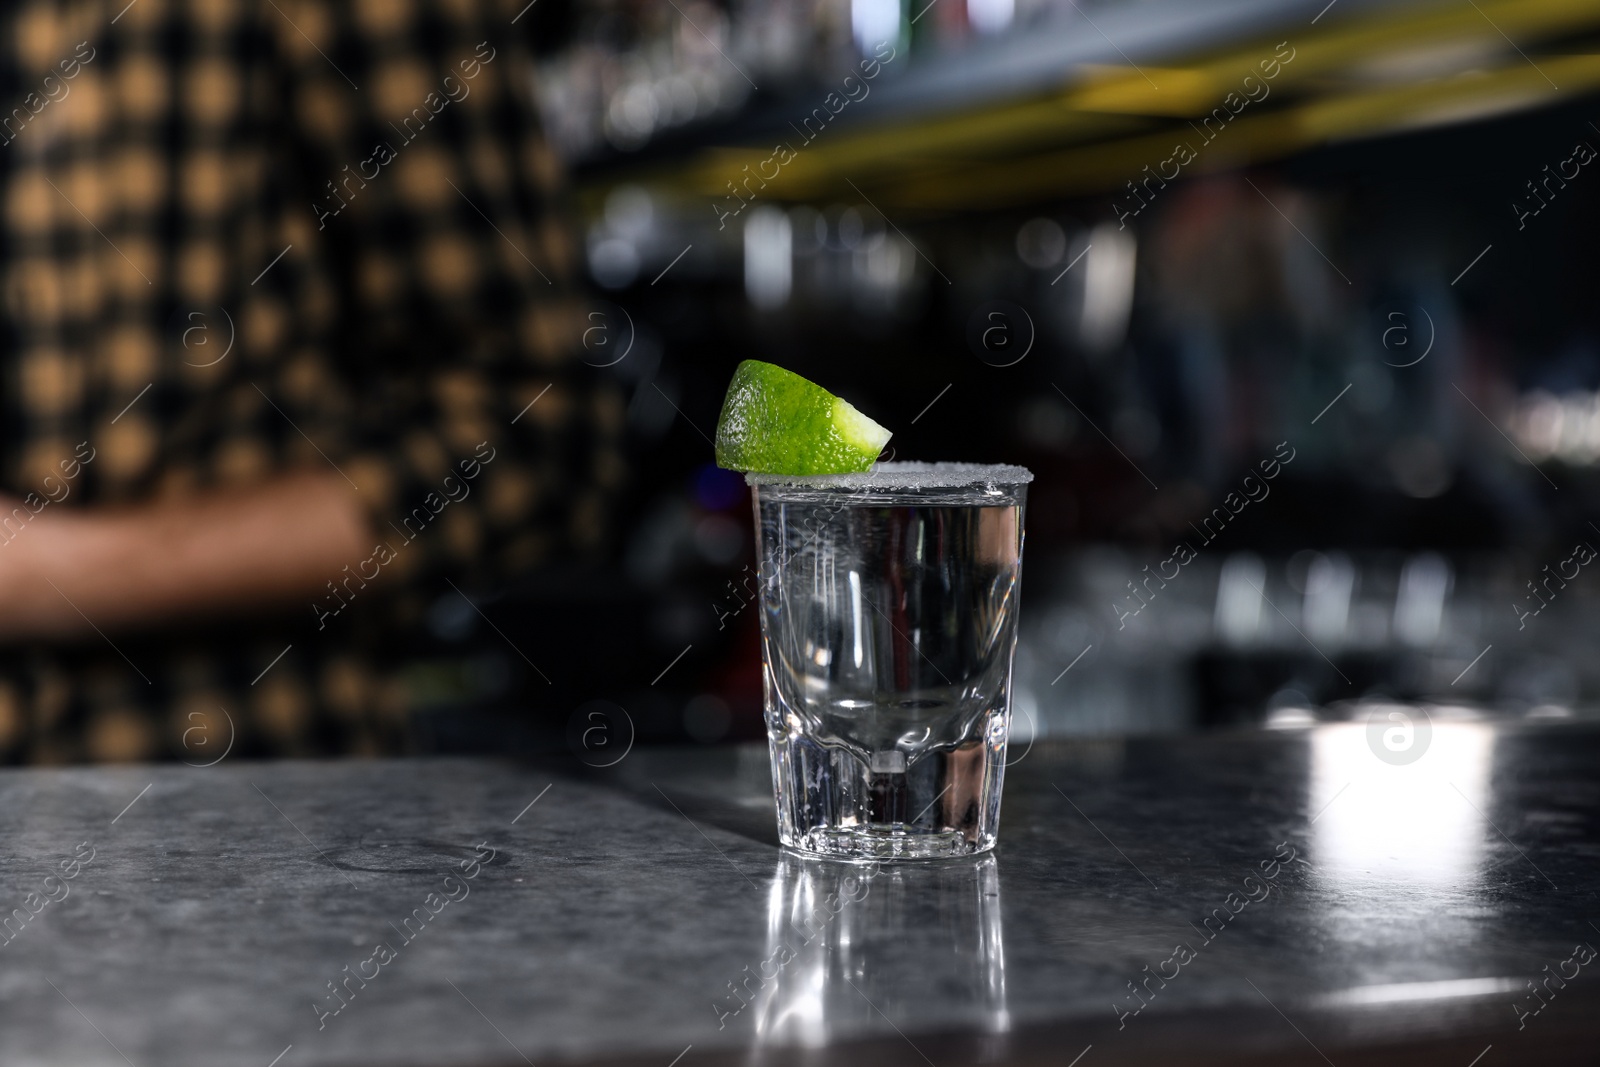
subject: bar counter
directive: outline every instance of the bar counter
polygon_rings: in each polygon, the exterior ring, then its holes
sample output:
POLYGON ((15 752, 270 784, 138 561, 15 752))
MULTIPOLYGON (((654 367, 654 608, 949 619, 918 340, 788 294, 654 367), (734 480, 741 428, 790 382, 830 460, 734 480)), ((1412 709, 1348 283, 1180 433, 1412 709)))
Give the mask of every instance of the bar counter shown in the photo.
POLYGON ((15 1067, 305 1067, 334 1064, 506 1067, 518 1064, 1054 1064, 1447 1064, 1459 1067, 1594 1062, 1600 1028, 1600 728, 1581 724, 1507 724, 1439 715, 1409 753, 1385 749, 1380 726, 1355 723, 1161 740, 1039 743, 1011 755, 998 850, 984 859, 863 866, 802 860, 777 848, 765 747, 633 751, 604 773, 561 761, 465 759, 11 770, 0 774, 5 845, 0 875, 0 1062, 15 1067))

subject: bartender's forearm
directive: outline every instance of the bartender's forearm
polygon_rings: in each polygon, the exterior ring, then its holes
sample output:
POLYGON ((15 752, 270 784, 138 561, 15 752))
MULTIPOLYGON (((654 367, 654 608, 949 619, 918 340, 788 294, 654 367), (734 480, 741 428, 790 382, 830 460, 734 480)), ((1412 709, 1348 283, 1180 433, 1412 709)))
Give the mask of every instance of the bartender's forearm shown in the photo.
POLYGON ((86 510, 48 509, 14 533, 8 528, 0 539, 0 639, 64 637, 159 622, 239 614, 283 604, 319 591, 341 568, 371 549, 366 517, 351 487, 338 474, 291 475, 246 491, 214 493, 180 501, 129 508, 86 510))

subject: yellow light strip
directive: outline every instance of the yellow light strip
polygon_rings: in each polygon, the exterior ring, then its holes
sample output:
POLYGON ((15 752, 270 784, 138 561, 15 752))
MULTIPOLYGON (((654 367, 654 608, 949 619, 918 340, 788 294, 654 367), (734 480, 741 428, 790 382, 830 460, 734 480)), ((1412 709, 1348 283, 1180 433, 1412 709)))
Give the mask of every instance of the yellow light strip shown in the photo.
MULTIPOLYGON (((1059 89, 1041 96, 903 124, 892 121, 832 133, 826 129, 809 145, 796 134, 783 140, 798 151, 788 164, 772 167, 773 145, 710 148, 682 162, 606 178, 583 190, 587 203, 596 206, 605 189, 624 180, 648 184, 670 194, 719 199, 751 174, 779 172, 771 181, 749 183, 763 199, 853 198, 850 182, 903 207, 939 211, 970 209, 1114 189, 1170 155, 1177 140, 1200 141, 1188 123, 1172 119, 1204 116, 1275 52, 1275 42, 1259 41, 1177 68, 1080 67, 1068 73, 1059 89)), ((1535 43, 1600 26, 1600 9, 1590 0, 1480 0, 1474 5, 1453 2, 1297 31, 1282 31, 1295 55, 1268 84, 1273 95, 1296 102, 1254 115, 1247 108, 1185 173, 1277 158, 1330 139, 1359 137, 1557 101, 1600 85, 1600 55, 1542 56, 1529 52, 1535 43)))

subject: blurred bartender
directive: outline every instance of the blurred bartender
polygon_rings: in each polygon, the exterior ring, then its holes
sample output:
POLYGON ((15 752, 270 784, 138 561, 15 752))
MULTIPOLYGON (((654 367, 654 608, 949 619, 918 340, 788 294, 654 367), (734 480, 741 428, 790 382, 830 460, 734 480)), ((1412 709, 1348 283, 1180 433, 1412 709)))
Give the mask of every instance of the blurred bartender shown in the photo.
POLYGON ((558 166, 537 131, 513 7, 482 1, 64 0, 4 7, 0 96, 4 358, 0 406, 0 756, 14 763, 185 757, 235 756, 403 752, 408 700, 396 666, 430 603, 599 543, 620 472, 620 402, 576 357, 580 314, 571 296, 575 253, 554 199, 558 166))

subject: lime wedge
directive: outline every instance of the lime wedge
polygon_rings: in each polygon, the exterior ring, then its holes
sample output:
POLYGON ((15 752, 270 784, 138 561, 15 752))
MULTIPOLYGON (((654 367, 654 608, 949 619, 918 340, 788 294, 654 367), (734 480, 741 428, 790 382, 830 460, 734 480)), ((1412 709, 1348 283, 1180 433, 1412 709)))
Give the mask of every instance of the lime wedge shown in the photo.
POLYGON ((738 471, 793 475, 863 472, 870 469, 892 434, 853 406, 802 377, 772 364, 747 359, 738 365, 724 401, 716 435, 715 453, 718 466, 738 471))

